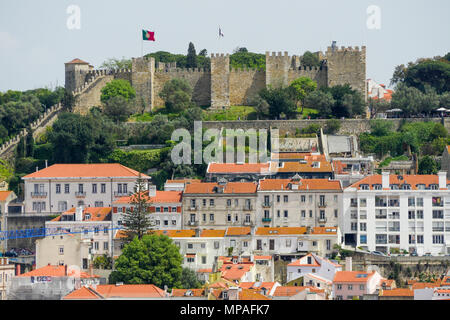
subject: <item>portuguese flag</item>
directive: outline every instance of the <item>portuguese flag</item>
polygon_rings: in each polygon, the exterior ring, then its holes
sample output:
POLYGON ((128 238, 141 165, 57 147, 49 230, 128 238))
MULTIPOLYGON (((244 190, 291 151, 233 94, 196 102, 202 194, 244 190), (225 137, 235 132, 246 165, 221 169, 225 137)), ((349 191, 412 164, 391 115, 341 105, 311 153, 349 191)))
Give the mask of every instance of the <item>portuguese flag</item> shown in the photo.
POLYGON ((155 32, 153 32, 146 30, 142 30, 143 40, 151 41, 155 41, 155 32))

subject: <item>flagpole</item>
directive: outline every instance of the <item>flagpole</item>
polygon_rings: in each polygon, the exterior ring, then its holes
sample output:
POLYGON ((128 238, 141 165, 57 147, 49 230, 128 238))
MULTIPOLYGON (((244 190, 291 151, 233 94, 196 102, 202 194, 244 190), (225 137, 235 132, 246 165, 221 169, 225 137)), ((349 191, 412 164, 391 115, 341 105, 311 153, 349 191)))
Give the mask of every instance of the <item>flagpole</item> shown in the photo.
POLYGON ((144 39, 143 41, 142 29, 141 32, 141 57, 143 57, 143 47, 144 39))

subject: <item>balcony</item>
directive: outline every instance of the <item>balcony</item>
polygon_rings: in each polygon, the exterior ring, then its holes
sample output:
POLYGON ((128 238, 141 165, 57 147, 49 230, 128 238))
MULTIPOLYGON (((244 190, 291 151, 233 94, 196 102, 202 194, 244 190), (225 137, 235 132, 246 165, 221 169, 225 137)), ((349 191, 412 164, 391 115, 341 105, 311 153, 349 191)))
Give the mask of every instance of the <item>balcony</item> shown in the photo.
POLYGON ((199 221, 188 221, 188 225, 191 226, 197 226, 199 223, 199 221))
POLYGON ((399 232, 400 231, 400 227, 389 227, 388 231, 389 230, 391 232, 399 232))
POLYGON ((198 206, 194 205, 196 206, 191 206, 193 205, 189 206, 188 210, 191 211, 196 211, 198 208, 198 206))
POLYGON ((350 217, 351 219, 355 219, 356 221, 357 217, 357 214, 351 214, 350 217))
POLYGON ((389 207, 399 207, 399 200, 389 200, 389 207))
POLYGON ((355 202, 351 201, 350 206, 351 207, 357 207, 357 202, 355 202))
POLYGON ((114 194, 115 198, 116 197, 128 196, 130 194, 127 192, 119 191, 115 191, 114 194))
POLYGON ((325 217, 320 218, 318 219, 319 223, 326 223, 327 222, 327 218, 325 217))
POLYGON ((262 218, 262 222, 271 222, 272 219, 270 218, 262 218))
POLYGON ((328 205, 324 202, 318 204, 318 208, 326 208, 327 206, 328 205))
POLYGON ((268 202, 263 202, 262 205, 263 208, 268 208, 272 206, 272 202, 270 201, 268 202))
POLYGON ((244 221, 243 224, 245 226, 252 226, 253 224, 253 222, 251 221, 244 221))
POLYGON ((34 198, 42 198, 47 197, 47 192, 31 192, 31 197, 34 198))
POLYGON ((86 192, 82 192, 78 191, 79 192, 75 192, 75 196, 78 198, 86 197, 86 192))
POLYGON ((243 210, 245 211, 249 211, 253 210, 253 206, 249 205, 250 206, 244 206, 243 210))
POLYGON ((443 232, 444 231, 444 227, 432 227, 432 231, 435 232, 443 232))

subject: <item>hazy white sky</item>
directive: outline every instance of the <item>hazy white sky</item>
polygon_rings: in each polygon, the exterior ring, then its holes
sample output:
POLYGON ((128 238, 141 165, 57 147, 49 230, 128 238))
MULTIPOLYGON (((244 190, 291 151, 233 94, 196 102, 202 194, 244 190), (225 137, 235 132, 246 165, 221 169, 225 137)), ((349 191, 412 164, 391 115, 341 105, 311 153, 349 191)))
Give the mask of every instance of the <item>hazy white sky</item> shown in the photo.
POLYGON ((335 39, 338 46, 367 46, 367 77, 388 85, 394 66, 419 58, 445 54, 450 51, 450 0, 323 0, 319 1, 259 0, 146 0, 109 1, 103 0, 16 0, 12 1, 0 0, 0 92, 10 89, 23 90, 64 84, 64 63, 76 57, 89 62, 97 67, 106 59, 112 57, 136 57, 141 55, 141 29, 145 28, 156 32, 156 42, 145 42, 143 54, 159 50, 169 51, 175 53, 186 53, 189 41, 193 42, 198 52, 205 47, 209 53, 230 53, 238 46, 245 46, 250 51, 264 53, 268 51, 288 51, 290 55, 311 51, 325 50, 335 39), (379 30, 367 28, 366 22, 369 16, 366 11, 370 5, 377 5, 381 11, 381 26, 379 30), (70 15, 66 11, 71 4, 80 7, 80 29, 67 29, 67 20, 70 15), (218 40, 218 28, 220 24, 225 37, 218 40))

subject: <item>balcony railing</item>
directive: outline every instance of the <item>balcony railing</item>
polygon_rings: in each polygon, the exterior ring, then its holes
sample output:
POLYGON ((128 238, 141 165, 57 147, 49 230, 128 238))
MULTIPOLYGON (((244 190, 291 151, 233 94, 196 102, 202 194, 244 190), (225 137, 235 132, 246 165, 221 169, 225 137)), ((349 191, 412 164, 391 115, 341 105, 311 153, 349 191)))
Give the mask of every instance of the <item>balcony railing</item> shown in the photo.
POLYGON ((387 217, 387 215, 376 215, 375 218, 378 219, 386 219, 387 217))
POLYGON ((196 226, 200 223, 197 221, 188 221, 188 225, 192 226, 196 226))
POLYGON ((188 210, 190 211, 194 211, 198 209, 198 206, 197 205, 191 206, 193 205, 189 206, 188 210))
POLYGON ((267 208, 272 206, 272 202, 270 201, 268 202, 264 202, 262 203, 262 207, 263 207, 267 208))
POLYGON ((327 205, 324 201, 323 203, 319 203, 318 206, 320 208, 326 208, 327 206, 327 205))
POLYGON ((432 227, 432 231, 435 232, 443 232, 444 231, 444 227, 432 227))
POLYGON ((129 194, 128 192, 120 191, 115 191, 114 194, 115 197, 128 196, 129 194))
POLYGON ((85 197, 86 196, 86 192, 82 192, 78 191, 79 192, 75 192, 75 196, 78 197, 85 197))
POLYGON ((253 222, 251 221, 245 221, 242 223, 246 226, 252 226, 253 224, 253 222))
POLYGON ((249 211, 253 210, 253 206, 249 205, 250 206, 244 206, 243 210, 245 211, 249 211))
POLYGON ((325 217, 320 218, 318 219, 319 223, 326 223, 327 222, 327 218, 325 217))
POLYGON ((350 205, 350 207, 357 207, 357 202, 351 202, 350 205))
POLYGON ((272 219, 270 218, 262 218, 262 222, 271 222, 272 219))
POLYGON ((31 192, 31 197, 36 198, 47 197, 47 192, 31 192))
POLYGON ((357 214, 351 214, 350 218, 353 219, 357 219, 357 214))
POLYGON ((389 227, 389 231, 397 232, 400 231, 400 227, 389 227))

